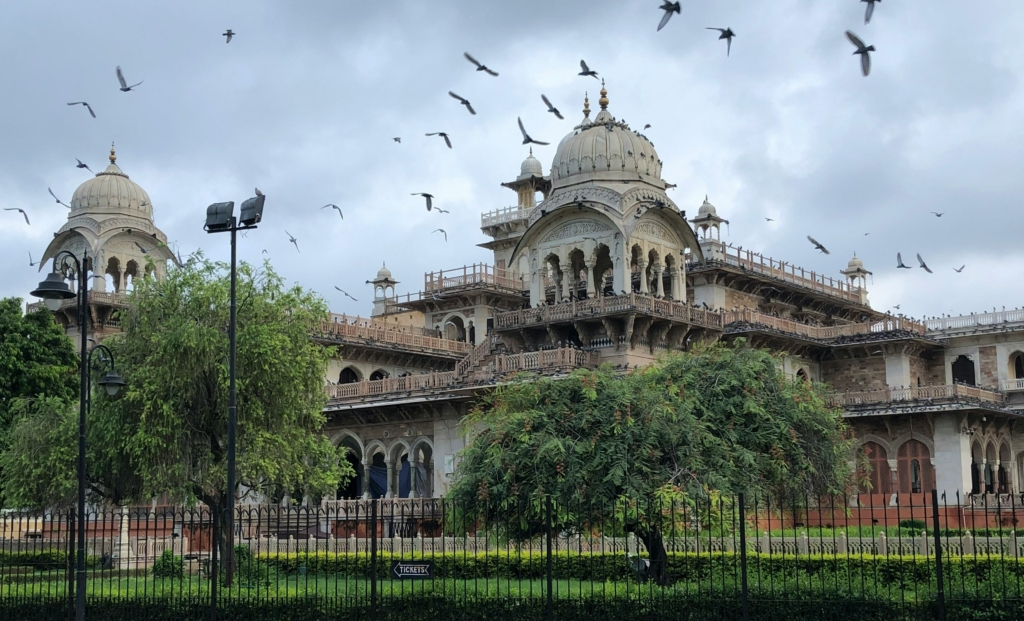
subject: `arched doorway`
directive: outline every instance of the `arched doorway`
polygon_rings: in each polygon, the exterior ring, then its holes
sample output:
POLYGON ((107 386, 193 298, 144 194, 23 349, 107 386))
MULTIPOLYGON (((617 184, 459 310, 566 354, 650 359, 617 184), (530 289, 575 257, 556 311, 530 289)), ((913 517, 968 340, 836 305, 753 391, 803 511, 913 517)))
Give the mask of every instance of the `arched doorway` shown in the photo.
POLYGON ((385 379, 391 376, 386 370, 379 369, 372 372, 370 376, 370 381, 375 381, 385 379))
POLYGON ((1012 492, 1011 485, 1009 468, 1012 461, 1011 452, 1009 447, 1005 442, 1000 446, 999 453, 999 462, 997 474, 997 492, 1001 494, 1007 494, 1012 492))
POLYGON ((362 453, 358 443, 352 436, 346 435, 340 445, 346 449, 345 459, 353 468, 356 474, 349 481, 338 488, 335 495, 336 500, 351 499, 356 499, 360 498, 363 490, 362 453))
POLYGON ((975 364, 967 355, 960 355, 954 361, 951 366, 953 382, 972 386, 976 386, 975 364))
POLYGON ((412 491, 416 497, 425 498, 433 497, 432 472, 432 448, 428 440, 422 440, 413 446, 412 451, 412 463, 411 470, 412 476, 411 485, 412 491))
POLYGON ((1024 380, 1024 353, 1020 352, 1014 352, 1010 357, 1010 369, 1013 379, 1024 380))
POLYGON ((972 458, 971 471, 972 486, 971 493, 976 494, 981 493, 982 489, 982 470, 983 452, 980 443, 974 442, 971 451, 972 458))
POLYGON ((338 382, 340 384, 348 384, 360 381, 357 371, 352 367, 346 367, 340 372, 338 382))
POLYGON ((809 376, 807 372, 804 368, 799 368, 796 374, 796 378, 801 381, 805 384, 810 384, 810 380, 809 376))
POLYGON ((901 445, 898 450, 897 461, 897 475, 900 493, 915 493, 930 492, 934 487, 934 473, 928 448, 920 441, 911 439, 901 445))
POLYGON ((861 492, 887 495, 891 494, 892 482, 891 470, 889 464, 886 449, 876 442, 870 441, 863 444, 860 450, 860 458, 858 462, 858 467, 861 471, 858 476, 861 492))

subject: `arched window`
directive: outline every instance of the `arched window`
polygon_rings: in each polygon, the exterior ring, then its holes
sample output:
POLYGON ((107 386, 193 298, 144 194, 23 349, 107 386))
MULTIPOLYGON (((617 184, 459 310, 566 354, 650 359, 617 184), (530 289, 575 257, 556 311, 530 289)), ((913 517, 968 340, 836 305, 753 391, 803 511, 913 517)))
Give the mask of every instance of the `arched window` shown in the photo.
POLYGON ((1016 352, 1011 355, 1011 364, 1013 372, 1013 379, 1024 379, 1024 353, 1016 352))
POLYGON ((951 366, 953 382, 972 386, 976 385, 975 366, 973 361, 965 355, 959 355, 951 366))
POLYGON ((860 458, 857 465, 861 470, 858 475, 862 493, 891 494, 891 470, 889 465, 887 453, 884 447, 877 443, 868 441, 860 449, 860 458))
POLYGON ((343 485, 338 488, 336 492, 336 500, 347 499, 358 499, 363 491, 363 467, 361 461, 362 456, 357 442, 350 436, 346 436, 340 445, 347 449, 345 458, 353 468, 355 472, 355 476, 350 479, 343 485))
POLYGON ((370 381, 375 381, 385 379, 391 376, 387 371, 382 369, 378 369, 371 373, 370 378, 369 376, 370 381))
POLYGON ((911 493, 930 492, 934 487, 934 473, 928 449, 922 442, 915 440, 910 440, 899 446, 897 460, 897 475, 900 493, 911 493))
POLYGON ((341 384, 345 384, 354 383, 359 381, 359 377, 356 371, 351 367, 345 367, 340 373, 338 383, 341 384))
POLYGON ((800 367, 796 374, 796 378, 802 381, 806 384, 810 384, 810 379, 806 370, 800 367))

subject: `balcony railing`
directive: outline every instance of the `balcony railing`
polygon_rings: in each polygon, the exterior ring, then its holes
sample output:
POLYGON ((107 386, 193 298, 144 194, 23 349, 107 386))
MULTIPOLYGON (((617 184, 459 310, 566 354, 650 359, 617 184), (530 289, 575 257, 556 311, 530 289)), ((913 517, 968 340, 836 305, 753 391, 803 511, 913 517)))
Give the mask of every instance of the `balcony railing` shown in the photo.
POLYGON ((519 220, 524 220, 528 218, 532 208, 525 208, 518 206, 511 206, 494 210, 481 215, 481 228, 519 220))
POLYGON ((654 298, 634 293, 623 295, 602 297, 586 300, 575 300, 561 304, 498 313, 496 317, 496 325, 498 329, 505 329, 557 321, 567 321, 604 315, 628 312, 637 312, 671 318, 720 330, 723 326, 721 313, 693 307, 682 303, 654 298))
POLYGON ((314 336, 330 340, 358 340, 368 344, 376 342, 444 353, 464 355, 470 352, 471 346, 467 343, 437 337, 434 331, 416 327, 389 325, 357 317, 353 318, 342 315, 332 315, 332 321, 323 322, 319 333, 314 336))
POLYGON ((498 356, 495 360, 494 368, 497 373, 510 373, 551 368, 594 368, 598 366, 601 357, 598 352, 566 348, 557 349, 498 356))
POLYGON ((829 397, 830 405, 838 407, 848 407, 880 405, 891 403, 940 400, 968 399, 974 401, 999 405, 1005 404, 1005 397, 1002 393, 982 388, 957 384, 949 385, 927 386, 923 387, 835 393, 829 397))
MULTIPOLYGON (((786 262, 774 259, 749 250, 731 248, 719 241, 702 240, 702 244, 710 244, 723 254, 725 263, 809 289, 813 291, 861 304, 861 292, 859 288, 853 287, 844 281, 806 270, 786 262)), ((693 263, 688 266, 688 270, 699 269, 703 264, 693 263)), ((707 256, 709 264, 714 261, 707 256)))
POLYGON ((930 331, 952 331, 980 327, 996 327, 1007 324, 1015 324, 1024 323, 1024 309, 1013 310, 988 313, 963 315, 954 317, 948 317, 926 320, 925 324, 930 331))
POLYGON ((751 310, 745 309, 737 311, 723 311, 723 321, 726 326, 735 323, 744 323, 762 326, 785 333, 800 335, 819 340, 829 340, 844 336, 857 335, 895 331, 907 331, 922 335, 926 332, 925 324, 908 319, 893 317, 876 322, 855 323, 836 326, 815 326, 768 315, 751 310))
MULTIPOLYGON (((88 296, 90 304, 98 304, 122 307, 128 306, 129 294, 123 293, 113 293, 94 291, 89 291, 88 296)), ((61 301, 60 310, 64 310, 70 308, 74 308, 77 303, 77 298, 72 298, 61 301)), ((27 312, 33 312, 44 306, 42 302, 34 302, 27 305, 27 312)))
POLYGON ((1000 385, 1002 392, 1015 392, 1024 391, 1024 379, 1006 379, 1001 381, 1000 385))

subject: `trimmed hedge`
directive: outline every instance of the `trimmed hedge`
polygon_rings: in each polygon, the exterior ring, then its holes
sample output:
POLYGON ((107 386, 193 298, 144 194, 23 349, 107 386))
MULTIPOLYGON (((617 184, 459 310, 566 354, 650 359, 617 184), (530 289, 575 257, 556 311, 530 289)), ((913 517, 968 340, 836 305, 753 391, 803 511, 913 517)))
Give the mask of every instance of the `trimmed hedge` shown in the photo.
MULTIPOLYGON (((67 567, 67 553, 57 550, 50 549, 30 552, 6 552, 0 551, 0 568, 7 567, 24 567, 31 568, 37 571, 62 570, 67 567)), ((88 556, 86 560, 87 567, 93 568, 98 566, 99 560, 93 556, 88 556)))

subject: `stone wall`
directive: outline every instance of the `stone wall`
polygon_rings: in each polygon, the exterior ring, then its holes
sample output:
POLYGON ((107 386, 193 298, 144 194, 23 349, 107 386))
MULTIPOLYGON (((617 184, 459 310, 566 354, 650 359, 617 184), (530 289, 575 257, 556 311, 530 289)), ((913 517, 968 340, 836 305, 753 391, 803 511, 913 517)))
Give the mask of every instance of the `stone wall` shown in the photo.
POLYGON ((910 367, 911 379, 914 385, 926 386, 945 385, 945 372, 942 357, 924 358, 917 356, 910 356, 910 367))
POLYGON ((983 346, 979 348, 979 359, 977 381, 979 386, 994 388, 998 388, 999 384, 997 349, 995 345, 983 346))
POLYGON ((884 360, 880 355, 868 358, 863 358, 832 360, 821 362, 822 380, 830 385, 833 390, 841 392, 879 390, 887 388, 885 364, 884 360))
POLYGON ((724 308, 727 310, 733 310, 734 308, 745 309, 758 309, 761 299, 759 296, 742 292, 732 289, 726 289, 725 298, 725 304, 724 308))

